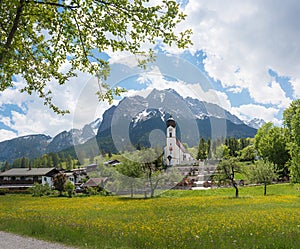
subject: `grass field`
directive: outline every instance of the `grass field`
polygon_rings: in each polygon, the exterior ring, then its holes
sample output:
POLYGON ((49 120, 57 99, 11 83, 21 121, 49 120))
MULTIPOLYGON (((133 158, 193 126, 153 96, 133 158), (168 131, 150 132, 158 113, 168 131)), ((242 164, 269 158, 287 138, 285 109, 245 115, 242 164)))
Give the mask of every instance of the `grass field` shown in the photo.
POLYGON ((219 189, 200 191, 169 191, 154 199, 133 199, 117 197, 102 197, 98 196, 69 198, 45 197, 38 198, 27 195, 10 195, 0 196, 0 230, 22 234, 84 248, 227 248, 300 248, 300 185, 288 185, 273 185, 268 187, 268 196, 263 196, 263 187, 248 187, 240 188, 240 198, 234 198, 234 189, 219 189))

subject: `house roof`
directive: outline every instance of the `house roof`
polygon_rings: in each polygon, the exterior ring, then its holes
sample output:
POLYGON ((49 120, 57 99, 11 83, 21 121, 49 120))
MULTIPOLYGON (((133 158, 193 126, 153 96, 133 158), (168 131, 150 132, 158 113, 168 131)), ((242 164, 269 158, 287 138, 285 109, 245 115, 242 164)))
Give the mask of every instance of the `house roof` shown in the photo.
POLYGON ((1 173, 0 172, 0 177, 3 176, 42 176, 46 175, 52 171, 55 171, 55 168, 30 168, 32 169, 26 168, 13 168, 1 173))
POLYGON ((116 159, 112 160, 110 160, 104 163, 106 165, 114 165, 112 166, 120 164, 120 161, 116 159))
POLYGON ((96 187, 100 185, 101 183, 105 183, 107 179, 107 177, 103 177, 105 178, 91 178, 81 186, 84 187, 96 187))
POLYGON ((97 164, 91 164, 87 166, 86 167, 86 172, 89 173, 97 170, 97 164))

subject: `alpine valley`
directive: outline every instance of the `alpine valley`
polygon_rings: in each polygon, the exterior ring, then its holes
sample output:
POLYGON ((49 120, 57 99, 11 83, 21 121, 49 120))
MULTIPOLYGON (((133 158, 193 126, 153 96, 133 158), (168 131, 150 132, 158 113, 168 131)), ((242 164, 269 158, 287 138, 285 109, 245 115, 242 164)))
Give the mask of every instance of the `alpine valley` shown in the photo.
POLYGON ((258 127, 256 123, 263 124, 263 120, 254 120, 246 123, 220 106, 188 97, 184 98, 172 89, 164 90, 158 90, 154 89, 147 97, 136 96, 123 98, 117 106, 112 106, 104 112, 102 117, 89 124, 85 125, 83 129, 73 129, 69 131, 64 131, 60 133, 53 138, 44 134, 34 135, 29 135, 1 142, 0 145, 0 161, 12 161, 17 158, 23 157, 34 158, 50 152, 59 152, 63 150, 72 154, 75 152, 74 146, 81 148, 88 147, 92 144, 97 144, 99 150, 106 152, 113 152, 122 151, 136 145, 147 146, 164 146, 166 129, 165 122, 172 114, 177 123, 177 133, 182 142, 192 146, 197 146, 201 137, 214 139, 218 138, 233 137, 237 138, 252 137, 256 134, 258 127))

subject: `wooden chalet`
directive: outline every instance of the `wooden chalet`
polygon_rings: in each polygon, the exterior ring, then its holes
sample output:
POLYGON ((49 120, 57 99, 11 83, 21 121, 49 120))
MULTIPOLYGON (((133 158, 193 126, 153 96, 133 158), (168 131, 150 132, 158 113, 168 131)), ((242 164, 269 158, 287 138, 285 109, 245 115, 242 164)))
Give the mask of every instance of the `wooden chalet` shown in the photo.
POLYGON ((47 182, 51 188, 52 184, 52 180, 55 175, 60 171, 54 168, 14 168, 0 173, 0 188, 16 189, 17 188, 21 189, 33 187, 34 183, 46 184, 47 182))

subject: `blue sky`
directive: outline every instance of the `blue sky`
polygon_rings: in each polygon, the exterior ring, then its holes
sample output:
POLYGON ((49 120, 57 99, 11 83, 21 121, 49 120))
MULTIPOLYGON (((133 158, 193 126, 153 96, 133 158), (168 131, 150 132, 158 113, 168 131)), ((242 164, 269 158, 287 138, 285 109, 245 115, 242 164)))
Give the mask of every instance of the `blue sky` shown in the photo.
MULTIPOLYGON (((194 45, 183 51, 174 47, 160 46, 155 48, 160 58, 148 67, 146 72, 137 69, 134 58, 125 52, 105 51, 112 67, 112 74, 109 80, 114 85, 126 86, 129 90, 124 96, 139 94, 145 96, 154 88, 173 88, 185 96, 196 97, 206 101, 217 103, 243 120, 259 118, 281 125, 283 110, 288 107, 291 101, 300 97, 300 16, 300 2, 296 0, 283 1, 277 0, 225 0, 221 1, 217 0, 187 0, 181 1, 183 10, 187 15, 185 22, 178 26, 176 33, 188 27, 193 30, 192 40, 194 45)), ((98 103, 95 93, 98 89, 97 81, 94 77, 80 72, 78 77, 71 79, 66 86, 58 86, 52 83, 49 87, 55 95, 54 102, 58 105, 71 111, 70 115, 58 116, 44 106, 42 101, 34 95, 30 96, 22 94, 18 91, 24 84, 23 79, 16 77, 15 88, 6 90, 0 94, 0 141, 23 135, 43 133, 52 136, 64 130, 68 130, 74 127, 79 128, 99 117, 110 106, 106 103, 98 103)), ((151 44, 145 44, 145 48, 150 48, 151 44)), ((118 103, 119 99, 115 99, 114 105, 118 103)))

